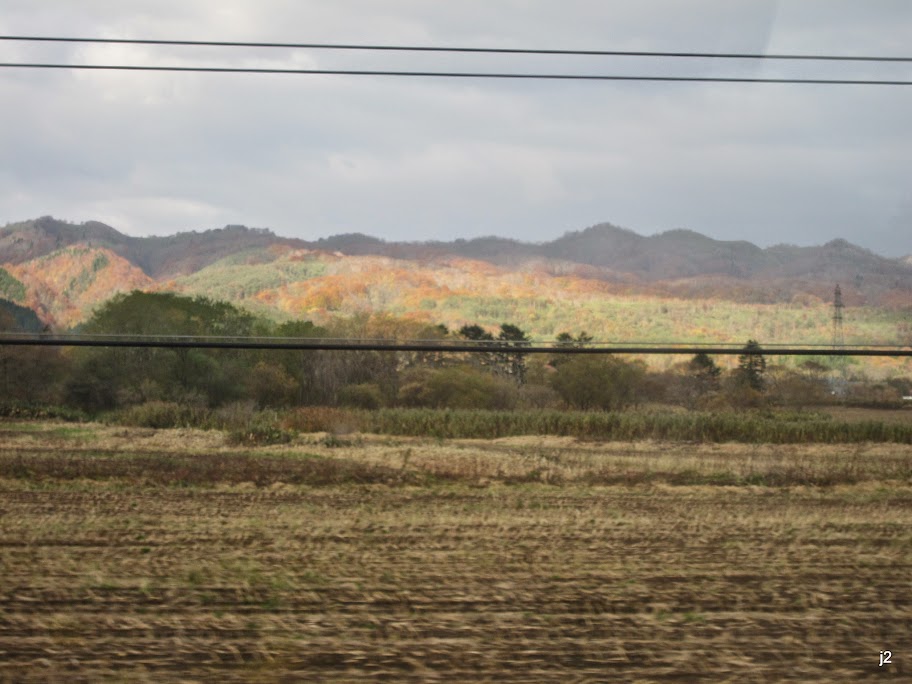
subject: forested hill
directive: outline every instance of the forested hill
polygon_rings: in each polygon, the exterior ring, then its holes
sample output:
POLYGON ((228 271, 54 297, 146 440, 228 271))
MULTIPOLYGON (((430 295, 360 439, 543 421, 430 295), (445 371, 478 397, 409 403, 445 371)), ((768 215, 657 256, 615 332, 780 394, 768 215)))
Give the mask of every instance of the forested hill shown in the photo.
POLYGON ((270 231, 236 226, 199 232, 186 232, 164 237, 155 236, 139 238, 128 236, 103 223, 91 221, 80 224, 72 224, 49 217, 41 218, 8 225, 0 231, 0 265, 7 263, 16 264, 47 256, 67 247, 75 246, 105 248, 124 258, 154 280, 193 273, 225 257, 250 249, 281 245, 306 247, 302 241, 278 237, 270 231))
MULTIPOLYGON (((603 325, 596 304, 609 298, 650 297, 661 300, 730 302, 762 305, 782 303, 825 308, 839 282, 846 305, 906 309, 912 305, 912 265, 907 260, 889 259, 839 239, 814 247, 777 246, 764 249, 744 241, 718 241, 691 231, 677 230, 647 237, 606 223, 570 233, 547 243, 525 243, 496 236, 448 242, 389 242, 358 233, 306 241, 277 236, 270 231, 239 226, 160 237, 135 238, 99 222, 73 224, 46 217, 0 228, 0 297, 34 309, 44 322, 57 327, 75 325, 115 293, 137 289, 181 292, 223 299, 269 315, 298 318, 373 313, 416 316, 449 324, 489 317, 492 325, 519 316, 528 317, 545 335, 567 311, 566 302, 593 301, 593 316, 603 325)), ((693 330, 714 329, 709 311, 699 322, 689 314, 693 330)))
POLYGON ((111 227, 95 221, 73 224, 45 217, 0 228, 0 264, 25 262, 72 245, 104 247, 120 255, 155 280, 193 273, 232 254, 274 246, 316 250, 354 256, 382 256, 413 261, 460 257, 488 262, 499 266, 516 267, 531 263, 554 262, 558 266, 572 264, 591 267, 577 272, 600 278, 646 281, 661 281, 704 276, 726 276, 740 279, 817 278, 829 280, 855 281, 856 277, 879 276, 894 280, 897 285, 912 281, 912 258, 889 259, 837 238, 822 246, 806 247, 779 245, 764 249, 745 241, 719 241, 689 230, 673 230, 647 237, 607 223, 568 233, 553 241, 532 244, 498 237, 419 242, 389 242, 356 232, 308 241, 277 236, 269 230, 232 226, 200 232, 185 232, 170 236, 137 238, 124 235, 111 227))
POLYGON ((32 309, 18 305, 6 299, 0 298, 0 331, 9 332, 18 332, 35 333, 42 332, 45 326, 32 309))
POLYGON ((609 280, 634 280, 653 282, 705 276, 725 276, 745 280, 770 280, 784 278, 797 278, 854 281, 856 276, 875 275, 912 286, 912 257, 902 260, 888 259, 841 239, 835 239, 822 246, 806 247, 779 245, 764 249, 745 241, 719 241, 689 230, 678 229, 647 237, 609 224, 601 224, 579 231, 569 232, 554 241, 535 244, 495 237, 488 237, 448 242, 387 242, 361 234, 340 235, 307 243, 313 248, 353 255, 379 255, 408 260, 420 260, 454 255, 488 262, 501 266, 512 267, 543 261, 592 267, 578 272, 609 280))

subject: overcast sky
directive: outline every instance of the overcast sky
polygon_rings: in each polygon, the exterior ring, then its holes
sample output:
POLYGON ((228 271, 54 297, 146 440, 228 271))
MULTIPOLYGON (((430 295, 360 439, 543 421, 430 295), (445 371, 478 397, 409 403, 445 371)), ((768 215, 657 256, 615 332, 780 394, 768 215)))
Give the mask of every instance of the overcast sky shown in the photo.
MULTIPOLYGON (((603 221, 648 234, 684 227, 721 239, 745 239, 760 244, 820 244, 839 236, 890 257, 912 253, 912 87, 459 80, 330 76, 42 71, 0 68, 0 224, 46 215, 73 221, 100 220, 134 236, 244 224, 307 239, 357 231, 392 240, 454 239, 493 234, 541 242, 603 221)), ((912 2, 905 0, 481 0, 311 0, 0 0, 0 34, 18 35, 616 50, 800 53, 909 56, 912 52, 912 2)), ((912 79, 912 64, 795 63, 603 58, 398 54, 20 43, 0 41, 0 61, 542 72, 912 79)))

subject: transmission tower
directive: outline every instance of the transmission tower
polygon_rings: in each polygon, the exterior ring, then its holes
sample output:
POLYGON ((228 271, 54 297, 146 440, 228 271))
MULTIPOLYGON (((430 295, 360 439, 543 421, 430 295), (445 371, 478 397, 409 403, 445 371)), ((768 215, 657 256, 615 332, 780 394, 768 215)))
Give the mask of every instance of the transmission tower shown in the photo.
POLYGON ((837 283, 834 293, 834 297, 832 323, 833 328, 832 333, 832 343, 834 348, 840 347, 844 344, 843 321, 843 314, 844 304, 840 287, 837 283))

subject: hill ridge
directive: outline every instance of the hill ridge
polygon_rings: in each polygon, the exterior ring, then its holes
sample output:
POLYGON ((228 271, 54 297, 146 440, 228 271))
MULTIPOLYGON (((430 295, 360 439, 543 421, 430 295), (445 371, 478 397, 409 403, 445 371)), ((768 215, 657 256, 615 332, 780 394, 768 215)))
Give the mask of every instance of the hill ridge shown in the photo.
POLYGON ((686 228, 676 228, 647 236, 606 222, 578 230, 571 230, 550 241, 530 242, 493 235, 442 241, 390 241, 360 232, 345 233, 309 240, 279 236, 269 229, 232 224, 202 231, 185 231, 165 236, 132 237, 96 220, 75 224, 47 216, 8 225, 0 230, 0 263, 21 263, 73 244, 106 247, 140 267, 151 278, 190 274, 236 252, 277 245, 358 256, 375 255, 409 260, 437 258, 450 255, 482 260, 501 265, 515 265, 529 259, 554 259, 638 274, 653 281, 700 275, 726 275, 744 278, 791 260, 807 261, 808 255, 844 256, 849 253, 878 263, 912 267, 912 256, 893 260, 837 237, 820 246, 775 245, 763 248, 745 240, 720 240, 686 228))
POLYGON ((744 240, 722 241, 681 227, 646 237, 606 222, 566 233, 554 240, 536 243, 494 236, 446 241, 392 242, 356 232, 309 240, 281 237, 266 229, 234 225, 167 236, 131 237, 97 220, 78 224, 43 217, 0 228, 0 268, 4 269, 4 293, 35 308, 46 322, 73 323, 116 290, 133 287, 219 296, 261 310, 279 310, 284 315, 306 315, 308 311, 385 310, 398 300, 399 314, 429 312, 439 303, 457 296, 469 301, 495 295, 490 279, 502 281, 504 293, 521 281, 556 301, 579 292, 752 303, 831 302, 835 285, 841 284, 846 305, 909 307, 912 291, 912 262, 884 257, 839 238, 820 246, 776 245, 765 249, 744 240), (80 287, 88 281, 106 283, 107 287, 80 287), (422 296, 398 296, 410 287, 422 296))

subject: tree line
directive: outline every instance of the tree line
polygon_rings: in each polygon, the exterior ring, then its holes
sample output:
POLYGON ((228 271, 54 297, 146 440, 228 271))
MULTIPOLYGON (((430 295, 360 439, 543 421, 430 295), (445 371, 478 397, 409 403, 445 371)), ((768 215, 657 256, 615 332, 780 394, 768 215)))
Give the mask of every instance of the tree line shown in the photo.
MULTIPOLYGON (((270 336, 292 338, 431 339, 499 342, 496 349, 482 353, 367 351, 110 348, 0 347, 0 387, 5 401, 65 405, 93 414, 158 401, 213 408, 243 401, 262 408, 320 405, 372 409, 390 406, 494 409, 566 407, 585 410, 617 410, 650 402, 675 403, 691 408, 824 403, 832 398, 829 368, 817 362, 806 362, 799 372, 768 367, 759 342, 749 340, 734 369, 722 369, 711 357, 701 353, 662 372, 650 371, 643 362, 610 355, 557 355, 524 353, 531 341, 527 333, 514 323, 504 323, 495 332, 470 323, 457 330, 379 315, 356 317, 321 326, 308 321, 271 322, 227 303, 199 297, 135 291, 113 297, 76 331, 90 334, 224 336, 270 336)), ((891 401, 912 389, 902 380, 873 391, 873 401, 891 401)), ((558 334, 557 346, 583 349, 594 341, 584 332, 558 334)), ((14 316, 0 309, 0 330, 20 329, 14 316)))

